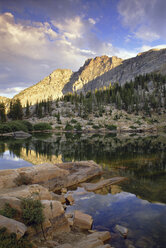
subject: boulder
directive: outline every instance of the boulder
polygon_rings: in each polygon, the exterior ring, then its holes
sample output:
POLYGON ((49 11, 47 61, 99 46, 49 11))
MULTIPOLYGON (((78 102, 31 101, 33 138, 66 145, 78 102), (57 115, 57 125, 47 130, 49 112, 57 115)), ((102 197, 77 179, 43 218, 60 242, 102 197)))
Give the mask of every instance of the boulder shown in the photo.
POLYGON ((9 188, 15 187, 16 185, 15 181, 16 179, 19 175, 20 174, 16 171, 18 170, 7 169, 9 170, 0 170, 0 189, 9 188))
POLYGON ((74 203, 74 199, 72 195, 70 193, 68 196, 67 194, 66 200, 66 204, 69 205, 73 205, 74 203))
POLYGON ((52 183, 50 181, 50 190, 57 191, 64 187, 65 188, 78 184, 94 177, 95 176, 100 175, 102 170, 100 166, 98 165, 93 161, 80 161, 78 162, 69 162, 60 164, 56 164, 58 167, 64 170, 68 171, 68 174, 63 177, 59 178, 56 178, 56 180, 53 180, 52 183))
POLYGON ((76 210, 74 213, 74 219, 73 224, 76 228, 77 227, 81 229, 85 229, 86 230, 91 229, 93 221, 93 219, 90 215, 82 213, 81 211, 76 210))
POLYGON ((21 200, 17 199, 19 198, 7 196, 3 195, 5 196, 0 196, 0 209, 3 209, 5 206, 5 204, 8 204, 13 208, 20 212, 21 212, 21 200))
POLYGON ((5 227, 7 230, 7 232, 11 233, 15 233, 17 238, 18 239, 19 239, 24 235, 27 230, 27 227, 22 223, 12 219, 5 217, 1 215, 0 216, 0 229, 5 227))
POLYGON ((1 197, 13 197, 21 199, 22 198, 32 198, 40 200, 44 200, 46 199, 50 200, 52 199, 52 195, 51 194, 48 190, 48 189, 43 187, 43 186, 36 184, 32 185, 22 186, 15 188, 11 189, 7 189, 5 190, 0 192, 1 197))
POLYGON ((104 242, 110 239, 111 237, 111 236, 110 232, 106 231, 101 231, 99 232, 97 231, 93 233, 89 235, 88 234, 88 238, 94 238, 102 240, 104 242))
POLYGON ((44 228, 48 230, 49 228, 53 229, 50 231, 59 232, 66 232, 70 231, 70 229, 68 221, 65 215, 64 209, 62 205, 59 201, 55 201, 43 200, 41 202, 44 207, 43 211, 44 211, 45 220, 43 224, 44 228))
POLYGON ((91 191, 95 191, 104 187, 107 186, 118 183, 124 180, 126 180, 126 178, 124 177, 113 177, 115 178, 111 178, 103 180, 102 180, 96 183, 84 183, 80 185, 82 186, 86 189, 84 190, 91 191))
POLYGON ((67 176, 70 173, 66 170, 62 169, 57 166, 52 164, 49 164, 45 163, 47 164, 34 165, 36 166, 21 168, 17 169, 18 172, 23 174, 32 179, 32 183, 34 184, 39 183, 47 184, 49 188, 49 180, 55 179, 67 176))
MULTIPOLYGON (((26 177, 31 179, 32 184, 41 184, 48 188, 50 190, 54 191, 59 191, 63 188, 66 188, 87 180, 97 175, 101 174, 101 167, 92 161, 84 161, 80 162, 76 162, 56 164, 57 165, 49 164, 42 164, 33 166, 10 170, 1 170, 0 173, 0 190, 3 189, 8 188, 12 188, 17 186, 17 179, 21 177, 22 175, 25 179, 26 177)), ((22 183, 23 185, 24 183, 24 179, 22 183)))
POLYGON ((60 201, 62 204, 66 203, 66 199, 65 199, 64 195, 59 195, 52 192, 50 192, 52 196, 52 200, 60 201))

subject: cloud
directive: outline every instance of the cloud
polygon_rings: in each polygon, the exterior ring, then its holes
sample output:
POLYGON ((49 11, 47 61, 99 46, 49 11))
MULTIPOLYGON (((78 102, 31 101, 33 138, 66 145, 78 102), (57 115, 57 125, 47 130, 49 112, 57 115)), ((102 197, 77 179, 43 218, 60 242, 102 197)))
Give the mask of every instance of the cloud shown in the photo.
POLYGON ((114 55, 118 52, 117 48, 113 47, 111 43, 104 42, 97 37, 93 29, 95 25, 95 23, 92 18, 90 20, 80 16, 75 16, 71 18, 65 18, 61 21, 55 20, 51 20, 51 22, 44 22, 16 21, 15 17, 11 12, 7 12, 0 15, 0 52, 1 56, 0 61, 0 85, 1 91, 7 87, 10 88, 19 87, 24 88, 38 82, 57 68, 69 68, 77 71, 87 58, 105 54, 110 55, 114 55))
POLYGON ((118 5, 118 10, 120 15, 122 19, 123 24, 131 29, 131 31, 135 34, 136 38, 139 38, 143 40, 151 42, 160 38, 166 39, 166 28, 165 30, 166 17, 165 13, 166 7, 166 1, 164 0, 151 0, 149 3, 149 0, 120 0, 120 1, 118 5))
POLYGON ((5 96, 10 98, 14 95, 19 93, 21 91, 25 89, 25 87, 14 87, 12 88, 0 89, 0 96, 5 96))

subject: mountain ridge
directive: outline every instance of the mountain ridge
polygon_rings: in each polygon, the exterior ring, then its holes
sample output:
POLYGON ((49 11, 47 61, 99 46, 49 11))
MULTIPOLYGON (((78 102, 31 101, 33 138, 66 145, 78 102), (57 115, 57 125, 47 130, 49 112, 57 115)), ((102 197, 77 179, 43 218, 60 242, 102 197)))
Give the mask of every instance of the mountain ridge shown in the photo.
POLYGON ((22 91, 18 94, 13 97, 13 100, 19 98, 23 106, 26 106, 27 101, 33 105, 38 101, 39 102, 47 99, 51 97, 55 100, 70 92, 74 93, 74 92, 78 93, 82 92, 85 93, 88 91, 93 91, 97 89, 109 86, 111 82, 113 84, 118 81, 121 86, 128 81, 133 80, 137 76, 143 74, 154 72, 166 74, 166 49, 152 49, 143 53, 139 53, 136 57, 124 60, 115 56, 109 57, 105 55, 95 58, 87 59, 84 64, 77 72, 73 72, 69 69, 57 69, 48 76, 36 84, 22 91))

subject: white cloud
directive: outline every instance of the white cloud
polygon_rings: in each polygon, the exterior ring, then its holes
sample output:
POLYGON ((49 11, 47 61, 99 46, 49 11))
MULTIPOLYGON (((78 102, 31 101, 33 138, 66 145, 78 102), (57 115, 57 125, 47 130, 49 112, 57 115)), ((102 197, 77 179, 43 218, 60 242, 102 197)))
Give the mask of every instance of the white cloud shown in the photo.
POLYGON ((94 25, 96 24, 96 21, 92 18, 90 18, 88 19, 89 23, 90 23, 94 25))
POLYGON ((166 7, 166 1, 164 0, 150 0, 152 1, 146 0, 120 0, 118 5, 118 9, 119 13, 122 18, 122 21, 124 25, 130 28, 132 32, 136 35, 136 38, 142 39, 142 40, 151 42, 155 40, 158 40, 159 38, 166 39, 166 28, 165 30, 166 17, 165 13, 166 7))
POLYGON ((159 39, 160 37, 158 34, 152 31, 148 28, 146 26, 142 26, 142 27, 138 29, 135 33, 135 37, 141 39, 145 41, 147 41, 151 42, 159 39))
POLYGON ((38 22, 22 21, 16 22, 14 15, 11 13, 5 13, 0 15, 0 76, 0 95, 12 96, 21 90, 34 84, 41 80, 48 75, 54 70, 58 68, 68 68, 74 70, 74 71, 79 69, 87 58, 99 56, 103 55, 114 56, 125 58, 135 56, 135 52, 128 51, 114 46, 109 42, 104 42, 97 37, 94 31, 96 22, 92 18, 86 19, 80 16, 69 17, 59 20, 52 20, 51 23, 45 22, 38 22))
POLYGON ((25 89, 27 87, 14 87, 12 88, 0 89, 0 96, 5 96, 10 98, 14 95, 19 93, 21 91, 25 89))

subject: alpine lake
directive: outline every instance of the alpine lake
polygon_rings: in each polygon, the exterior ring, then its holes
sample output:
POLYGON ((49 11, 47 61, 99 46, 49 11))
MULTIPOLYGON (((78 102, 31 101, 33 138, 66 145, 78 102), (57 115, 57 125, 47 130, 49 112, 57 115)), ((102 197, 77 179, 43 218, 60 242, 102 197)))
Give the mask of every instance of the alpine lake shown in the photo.
MULTIPOLYGON (((0 138, 0 169, 11 169, 45 163, 57 163, 70 161, 93 160, 102 166, 104 172, 102 178, 108 178, 116 176, 122 176, 128 179, 118 184, 103 188, 94 193, 85 191, 80 185, 70 190, 73 194, 75 201, 75 205, 67 207, 67 213, 77 209, 91 215, 94 218, 93 229, 102 230, 109 230, 112 237, 109 244, 116 248, 125 248, 129 247, 142 248, 166 248, 166 134, 120 134, 64 133, 51 133, 47 134, 37 133, 30 138, 25 140, 22 139, 0 138), (115 226, 118 224, 124 226, 129 230, 126 240, 116 231, 115 226)), ((92 182, 99 180, 96 177, 92 182)))

